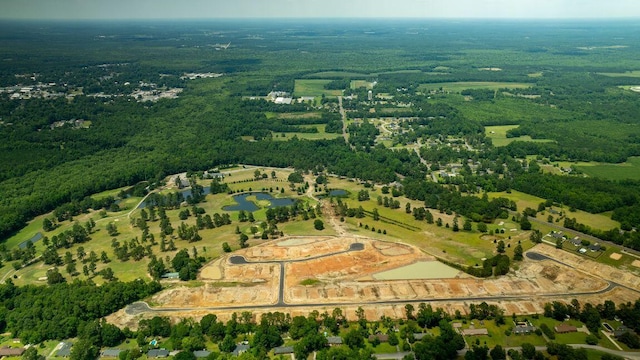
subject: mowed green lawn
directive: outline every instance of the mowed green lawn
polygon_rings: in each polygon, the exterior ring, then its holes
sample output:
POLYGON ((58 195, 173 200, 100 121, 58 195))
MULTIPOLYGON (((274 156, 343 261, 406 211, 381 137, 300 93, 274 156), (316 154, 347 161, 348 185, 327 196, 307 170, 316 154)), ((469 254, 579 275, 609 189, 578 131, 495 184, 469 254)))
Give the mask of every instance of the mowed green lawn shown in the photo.
MULTIPOLYGON (((601 230, 608 230, 616 227, 620 227, 620 223, 611 219, 610 215, 600 214, 593 214, 579 210, 571 212, 568 208, 561 209, 558 207, 553 207, 557 212, 564 211, 566 217, 575 218, 580 223, 585 224, 593 228, 601 230)), ((517 191, 513 190, 509 193, 505 192, 496 192, 488 193, 489 198, 503 197, 516 202, 517 208, 519 212, 528 207, 536 210, 540 203, 545 202, 545 199, 517 191)), ((537 216, 540 220, 547 221, 547 217, 550 213, 545 211, 537 216)), ((559 215, 552 215, 555 219, 559 215)), ((562 225, 562 222, 556 224, 562 225)))
POLYGON ((508 130, 514 129, 518 127, 518 125, 504 125, 502 126, 486 126, 485 129, 486 136, 492 140, 492 144, 497 147, 505 146, 515 141, 543 142, 551 142, 554 140, 546 139, 533 139, 529 136, 524 136, 511 138, 507 138, 506 134, 508 130))
POLYGON ((640 70, 635 70, 633 71, 629 71, 622 73, 607 73, 609 72, 598 73, 596 74, 611 77, 627 77, 640 78, 640 70))
POLYGON ((421 84, 418 89, 421 91, 437 90, 441 88, 446 91, 457 92, 467 89, 485 89, 496 90, 505 88, 510 89, 519 89, 532 87, 535 84, 529 83, 501 82, 446 82, 444 83, 437 83, 421 84))
POLYGON ((298 132, 286 133, 272 132, 272 139, 276 141, 287 141, 295 136, 300 139, 314 140, 333 139, 337 138, 342 136, 342 134, 330 133, 326 133, 325 130, 326 124, 317 124, 315 125, 304 125, 300 127, 311 127, 315 128, 319 131, 315 133, 304 133, 298 132))
POLYGON ((593 163, 578 163, 577 168, 589 176, 602 178, 612 180, 622 180, 627 179, 640 180, 640 157, 630 157, 625 163, 619 164, 593 163))
POLYGON ((339 96, 343 93, 341 90, 328 90, 323 87, 333 80, 319 79, 295 79, 294 95, 295 97, 310 96, 318 97, 323 95, 328 96, 339 96))

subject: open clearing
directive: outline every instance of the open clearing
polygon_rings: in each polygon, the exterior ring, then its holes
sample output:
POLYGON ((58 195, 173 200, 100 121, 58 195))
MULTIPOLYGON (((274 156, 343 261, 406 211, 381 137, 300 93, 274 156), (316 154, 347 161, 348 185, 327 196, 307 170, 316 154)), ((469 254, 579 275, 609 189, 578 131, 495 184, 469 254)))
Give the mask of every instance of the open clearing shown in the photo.
POLYGON ((352 80, 350 86, 351 89, 356 89, 362 87, 364 87, 368 89, 372 89, 374 87, 374 83, 364 80, 352 80))
POLYGON ((578 163, 577 168, 590 176, 603 178, 611 180, 620 180, 627 179, 640 180, 640 157, 630 157, 625 163, 619 164, 593 163, 578 163))
POLYGON ((529 136, 524 136, 509 138, 507 137, 507 133, 509 130, 517 128, 520 125, 503 125, 501 126, 485 126, 485 132, 487 137, 491 138, 492 142, 494 146, 499 147, 505 146, 515 141, 542 142, 551 142, 554 140, 546 139, 534 139, 529 136))
MULTIPOLYGON (((593 228, 601 230, 609 230, 620 226, 620 223, 610 218, 610 215, 600 214, 592 214, 584 211, 578 210, 572 212, 565 208, 553 207, 557 212, 564 211, 567 218, 575 218, 579 223, 588 224, 593 228)), ((509 193, 505 192, 492 192, 487 194, 491 198, 503 197, 516 202, 518 210, 522 210, 528 207, 533 209, 537 209, 538 205, 546 200, 532 195, 513 190, 509 193)), ((549 212, 539 213, 538 218, 546 221, 547 216, 551 214, 549 212)), ((552 214, 555 219, 559 218, 557 214, 552 214)))
POLYGON ((422 84, 418 87, 420 91, 424 91, 437 90, 441 88, 445 91, 458 92, 467 89, 485 89, 496 90, 505 88, 510 89, 518 89, 531 87, 535 84, 527 83, 501 82, 447 82, 443 83, 434 83, 422 84))
POLYGON ((422 261, 413 264, 376 274, 373 277, 377 280, 405 280, 426 279, 449 278, 454 278, 461 272, 458 270, 450 267, 438 261, 422 261))
POLYGON ((640 288, 640 278, 631 274, 623 274, 613 267, 593 262, 546 245, 537 245, 533 250, 562 261, 546 260, 537 261, 526 258, 509 275, 497 278, 478 279, 460 272, 452 279, 453 269, 443 272, 442 266, 412 271, 425 274, 418 279, 377 279, 382 274, 393 274, 393 270, 404 271, 436 262, 434 258, 407 244, 387 242, 353 236, 299 237, 276 240, 230 254, 207 265, 194 285, 176 285, 153 296, 150 301, 156 310, 130 315, 123 310, 110 316, 108 320, 121 325, 134 326, 141 317, 152 317, 159 311, 175 319, 187 316, 202 316, 214 310, 219 318, 225 320, 234 312, 249 310, 257 316, 270 311, 284 311, 294 316, 313 310, 323 311, 341 307, 349 318, 353 318, 357 307, 362 306, 368 317, 401 316, 405 303, 429 302, 453 313, 456 309, 466 314, 469 299, 496 297, 509 297, 491 301, 519 313, 541 312, 544 303, 554 299, 564 301, 580 294, 581 301, 601 301, 606 298, 621 301, 635 301, 638 293, 630 289, 640 288), (233 256, 243 256, 247 263, 228 260, 233 256), (362 250, 347 251, 353 244, 361 244, 362 250), (611 287, 607 281, 614 281, 626 287, 611 287), (428 272, 440 272, 440 277, 428 272), (284 303, 279 303, 280 292, 284 303))
POLYGON ((327 124, 315 124, 313 125, 301 125, 301 127, 308 128, 316 128, 317 132, 312 133, 300 132, 290 132, 286 133, 276 132, 272 132, 272 139, 276 141, 287 141, 296 136, 298 139, 315 140, 334 139, 342 136, 342 134, 334 133, 327 133, 325 130, 327 124))
POLYGON ((622 258, 622 254, 618 253, 612 253, 610 256, 611 259, 616 260, 620 260, 622 258))
POLYGON ((343 92, 340 90, 328 90, 323 87, 333 80, 319 79, 295 79, 294 95, 295 97, 310 96, 315 97, 324 95, 327 96, 340 96, 343 92))
POLYGON ((629 71, 622 73, 610 73, 606 72, 598 73, 597 74, 609 77, 625 77, 640 78, 640 70, 635 70, 633 71, 629 71))

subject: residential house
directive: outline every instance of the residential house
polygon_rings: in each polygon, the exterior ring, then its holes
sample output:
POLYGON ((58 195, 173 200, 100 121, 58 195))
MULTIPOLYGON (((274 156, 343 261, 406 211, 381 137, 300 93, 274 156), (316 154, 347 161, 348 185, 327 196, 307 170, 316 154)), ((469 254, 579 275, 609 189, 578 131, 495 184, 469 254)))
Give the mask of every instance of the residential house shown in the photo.
POLYGON ((106 349, 102 351, 100 355, 101 357, 105 357, 118 358, 120 354, 123 350, 117 349, 106 349))
POLYGON ((11 348, 6 346, 1 348, 0 349, 0 358, 5 357, 16 357, 23 356, 21 355, 25 352, 25 348, 11 348))
POLYGON ((193 352, 196 358, 205 358, 207 357, 212 353, 206 350, 198 350, 193 352))
POLYGON ((147 354, 147 358, 167 358, 169 355, 170 354, 168 350, 164 349, 151 349, 147 354))
POLYGON ((568 333, 577 332, 577 327, 571 325, 565 324, 561 324, 554 327, 555 332, 560 333, 568 333))
POLYGON ((232 353, 234 356, 238 356, 247 351, 250 349, 250 346, 246 344, 238 344, 232 353))
POLYGON ((372 335, 369 336, 368 339, 369 342, 373 341, 377 338, 381 343, 386 342, 388 342, 389 337, 387 334, 383 334, 379 333, 378 334, 372 335))
POLYGON ((71 352, 71 349, 73 344, 70 342, 62 342, 59 350, 57 351, 56 356, 59 357, 69 357, 71 352))
POLYGON ((274 348, 274 355, 283 355, 292 354, 294 353, 294 349, 293 346, 286 346, 284 347, 278 347, 274 348))
POLYGON ((341 337, 337 336, 328 336, 327 339, 328 345, 331 346, 335 346, 342 345, 343 343, 343 341, 341 337))

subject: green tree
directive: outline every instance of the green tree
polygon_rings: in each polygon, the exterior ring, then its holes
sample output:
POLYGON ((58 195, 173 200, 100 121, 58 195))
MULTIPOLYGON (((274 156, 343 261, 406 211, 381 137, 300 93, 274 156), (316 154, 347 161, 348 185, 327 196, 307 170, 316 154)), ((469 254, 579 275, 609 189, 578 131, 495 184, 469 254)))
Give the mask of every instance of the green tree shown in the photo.
POLYGON ((32 346, 25 350, 25 351, 22 356, 22 360, 45 360, 45 356, 38 354, 37 347, 33 346, 32 346))
POLYGON ((88 340, 84 339, 79 339, 73 346, 71 350, 70 356, 70 360, 89 360, 96 359, 99 354, 99 349, 95 346, 88 340))
POLYGON ((181 351, 173 358, 176 360, 196 360, 196 357, 193 351, 181 351))
POLYGON ((542 238, 543 238, 542 234, 539 230, 535 229, 537 230, 533 230, 530 235, 530 239, 532 242, 537 244, 542 242, 542 238))
POLYGON ((514 252, 513 259, 516 261, 521 261, 523 258, 523 249, 521 245, 522 244, 517 244, 515 248, 514 247, 514 252))
POLYGON ((468 219, 466 219, 463 225, 463 230, 467 231, 471 231, 472 229, 472 224, 470 220, 468 219))
POLYGON ((46 218, 43 221, 43 229, 46 233, 55 229, 55 225, 50 219, 46 218))
POLYGON ((505 251, 505 244, 503 240, 499 240, 497 244, 497 251, 499 254, 503 254, 505 251))
POLYGON ((323 230, 324 229, 324 225, 322 220, 318 219, 317 218, 314 222, 314 228, 319 231, 323 230))
POLYGON ((359 331, 355 329, 351 329, 344 337, 344 341, 345 345, 349 346, 351 349, 364 348, 365 344, 364 337, 362 336, 362 332, 359 331))
POLYGON ((486 233, 488 230, 488 228, 486 224, 487 223, 481 222, 477 224, 477 230, 482 233, 486 233))
POLYGON ((501 345, 497 344, 493 349, 492 348, 489 354, 490 354, 492 360, 505 360, 506 358, 506 352, 501 345))
POLYGON ((226 335, 223 340, 219 345, 219 348, 221 351, 229 353, 234 351, 236 347, 235 339, 230 335, 226 335))

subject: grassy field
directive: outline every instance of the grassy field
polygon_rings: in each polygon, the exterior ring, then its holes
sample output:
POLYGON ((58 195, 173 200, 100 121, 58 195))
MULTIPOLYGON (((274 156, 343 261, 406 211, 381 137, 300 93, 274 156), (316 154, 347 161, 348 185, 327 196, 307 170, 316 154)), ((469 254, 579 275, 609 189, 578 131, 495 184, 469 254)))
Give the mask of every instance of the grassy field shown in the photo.
POLYGON ((360 73, 343 71, 328 71, 324 72, 320 72, 309 74, 304 77, 308 78, 329 79, 338 78, 364 78, 369 76, 369 74, 360 73))
POLYGON ((362 87, 364 87, 368 89, 372 89, 374 85, 373 83, 365 80, 352 80, 350 86, 351 89, 356 89, 362 87))
MULTIPOLYGON (((519 347, 524 343, 529 343, 535 345, 545 345, 546 342, 542 336, 538 336, 534 334, 526 335, 518 335, 512 334, 508 336, 504 332, 514 326, 510 318, 506 318, 507 325, 497 326, 493 320, 485 320, 483 325, 477 320, 472 321, 476 329, 486 328, 489 334, 484 336, 466 336, 465 338, 468 344, 485 344, 490 348, 492 348, 499 344, 504 347, 519 347)), ((466 329, 470 327, 470 324, 464 324, 462 328, 466 329)))
POLYGON ((640 70, 636 70, 632 71, 628 71, 623 73, 612 73, 606 72, 598 73, 596 74, 601 75, 611 77, 627 77, 640 78, 640 70))
MULTIPOLYGON (((102 251, 106 252, 111 261, 107 263, 98 262, 96 272, 108 267, 112 268, 117 278, 124 281, 129 281, 138 278, 147 278, 147 264, 150 258, 146 257, 139 261, 129 260, 124 262, 117 260, 111 246, 113 237, 122 244, 136 238, 140 238, 141 231, 132 225, 131 219, 139 218, 140 210, 133 211, 130 218, 128 214, 133 205, 129 209, 114 213, 109 213, 107 218, 102 219, 96 210, 76 217, 73 222, 64 222, 56 229, 46 234, 49 238, 71 228, 76 220, 82 225, 91 218, 95 220, 97 225, 88 242, 57 251, 63 256, 68 250, 75 257, 78 247, 84 247, 87 253, 92 250, 99 256, 102 251), (108 223, 114 223, 117 227, 119 234, 114 237, 108 235, 105 229, 108 223)), ((237 222, 237 212, 230 212, 233 224, 211 229, 200 230, 201 241, 195 243, 174 239, 177 251, 159 252, 159 221, 148 222, 150 234, 155 234, 158 244, 151 246, 152 252, 157 256, 173 258, 179 249, 188 249, 190 254, 195 246, 199 254, 208 259, 216 258, 222 254, 221 244, 226 241, 234 250, 239 248, 238 236, 235 232, 236 225, 243 232, 252 238, 250 227, 266 220, 265 208, 254 212, 255 224, 237 222)), ((276 197, 299 197, 294 191, 290 190, 286 179, 292 170, 276 169, 276 178, 271 178, 271 169, 257 168, 238 169, 231 173, 225 170, 226 180, 234 191, 264 190, 276 197), (269 175, 267 179, 254 180, 254 173, 256 169, 269 175), (284 194, 279 192, 281 188, 285 188, 284 194)), ((15 283, 20 285, 29 284, 45 284, 46 271, 52 267, 39 262, 16 272, 15 283)), ((333 235, 334 231, 330 228, 320 231, 313 229, 313 220, 307 221, 294 221, 282 225, 281 230, 286 234, 305 235, 312 234, 333 235)), ((197 205, 205 210, 207 214, 224 213, 221 207, 235 203, 231 195, 225 194, 207 195, 205 201, 197 205)), ((15 246, 26 239, 31 238, 36 232, 42 232, 42 221, 45 216, 41 216, 33 221, 7 243, 15 246)), ((183 209, 174 209, 166 212, 175 230, 183 221, 179 219, 178 213, 183 209)), ((81 273, 74 278, 87 279, 82 273, 83 262, 76 260, 76 270, 81 273)), ((0 276, 13 275, 14 271, 11 266, 5 266, 0 273, 0 276)), ((191 216, 183 222, 188 225, 195 225, 195 217, 191 216)), ((72 277, 66 273, 64 265, 59 270, 70 282, 72 277)), ((95 276, 89 275, 96 283, 101 283, 102 279, 99 275, 95 276)), ((251 239, 248 244, 258 244, 265 240, 251 239)), ((39 254, 44 248, 41 241, 36 244, 39 254)), ((137 204, 141 198, 131 199, 131 204, 137 204)), ((316 203, 305 197, 311 207, 316 203)), ((203 186, 207 186, 211 181, 202 181, 203 186)))
MULTIPOLYGON (((612 220, 609 216, 601 214, 593 214, 578 210, 571 212, 566 208, 562 209, 555 207, 553 209, 559 212, 564 211, 566 216, 570 218, 576 218, 579 223, 587 224, 589 226, 596 229, 607 230, 620 226, 619 222, 612 220)), ((490 198, 503 197, 516 202, 518 211, 521 211, 528 207, 533 209, 537 209, 539 204, 546 200, 532 195, 512 190, 511 193, 501 192, 488 193, 490 198)), ((550 213, 549 212, 539 213, 538 218, 545 221, 550 213)), ((558 216, 557 214, 553 214, 555 220, 558 216)), ((563 225, 561 221, 559 225, 563 225)))
POLYGON ((441 88, 445 91, 455 92, 459 92, 466 89, 485 89, 496 90, 504 88, 513 89, 529 88, 535 84, 528 83, 502 82, 447 82, 445 83, 437 83, 421 84, 418 89, 421 91, 437 90, 441 88))
POLYGON ((499 147, 505 146, 515 141, 545 142, 549 142, 554 141, 547 139, 533 139, 529 136, 523 136, 515 138, 507 138, 506 134, 508 130, 514 129, 518 127, 518 125, 505 125, 503 126, 486 126, 485 131, 486 135, 491 139, 494 146, 499 147))
POLYGON ((320 97, 324 94, 326 96, 340 96, 343 92, 340 90, 328 90, 324 89, 325 85, 331 82, 331 80, 319 79, 295 79, 294 95, 295 97, 308 96, 320 97))
POLYGON ((272 132, 272 139, 276 141, 287 141, 295 136, 300 139, 315 140, 334 139, 342 136, 342 134, 332 133, 326 133, 325 130, 326 124, 318 124, 314 125, 304 125, 301 127, 314 127, 319 131, 316 133, 304 133, 298 132, 284 133, 280 133, 272 132))
MULTIPOLYGON (((377 208, 381 218, 377 222, 369 215, 363 218, 345 218, 346 226, 350 232, 360 235, 388 241, 400 241, 414 245, 431 254, 448 260, 466 265, 481 264, 483 258, 488 258, 494 256, 496 245, 492 241, 502 239, 508 247, 507 254, 511 255, 519 240, 524 248, 529 248, 532 244, 527 240, 530 233, 517 230, 511 233, 510 229, 518 229, 518 225, 506 222, 499 226, 500 221, 488 225, 488 229, 492 232, 497 228, 504 228, 508 230, 503 234, 492 235, 479 233, 476 229, 477 224, 473 224, 473 231, 469 232, 464 231, 454 232, 445 226, 439 227, 434 224, 428 224, 424 221, 418 221, 405 212, 406 202, 410 203, 412 208, 424 206, 422 202, 409 200, 405 198, 397 198, 401 203, 400 209, 391 209, 377 204, 377 196, 391 196, 382 194, 380 190, 368 189, 371 199, 367 201, 356 201, 357 193, 362 187, 356 183, 345 180, 330 178, 330 187, 344 189, 350 191, 351 195, 346 201, 350 207, 356 208, 362 206, 366 212, 370 212, 377 208), (377 231, 386 231, 386 235, 377 231)), ((452 226, 454 215, 448 215, 431 209, 435 221, 441 217, 443 224, 452 226)), ((461 217, 458 221, 461 229, 465 219, 461 217)))
POLYGON ((581 163, 576 167, 586 174, 593 177, 598 177, 613 180, 622 180, 627 179, 640 180, 640 157, 630 157, 625 163, 619 164, 591 163, 581 163))

